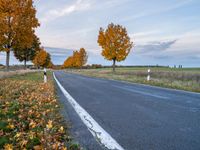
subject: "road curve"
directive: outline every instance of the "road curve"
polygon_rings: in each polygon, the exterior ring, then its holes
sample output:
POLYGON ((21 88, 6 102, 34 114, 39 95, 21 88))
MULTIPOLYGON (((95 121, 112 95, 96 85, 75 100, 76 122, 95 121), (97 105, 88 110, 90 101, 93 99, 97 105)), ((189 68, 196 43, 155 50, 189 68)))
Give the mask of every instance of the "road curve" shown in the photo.
MULTIPOLYGON (((94 119, 102 128, 106 131, 126 150, 200 150, 200 94, 161 88, 136 84, 132 84, 110 80, 87 77, 68 73, 62 71, 58 71, 54 73, 58 80, 69 93, 94 119)), ((73 119, 73 116, 77 117, 73 111, 68 111, 72 125, 76 127, 75 132, 78 133, 76 137, 80 138, 81 144, 85 145, 87 149, 105 149, 95 143, 93 138, 90 134, 84 137, 86 138, 81 140, 81 136, 87 128, 82 125, 77 126, 78 119, 73 119)), ((64 98, 61 92, 58 93, 63 103, 67 103, 67 100, 63 100, 64 98)), ((71 110, 73 109, 67 107, 71 110)))

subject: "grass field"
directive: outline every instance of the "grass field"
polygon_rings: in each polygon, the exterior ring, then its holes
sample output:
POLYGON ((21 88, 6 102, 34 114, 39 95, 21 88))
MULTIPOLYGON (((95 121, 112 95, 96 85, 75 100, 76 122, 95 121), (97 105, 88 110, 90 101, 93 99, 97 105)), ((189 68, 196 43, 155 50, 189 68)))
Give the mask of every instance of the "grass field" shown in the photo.
POLYGON ((6 78, 11 76, 20 75, 27 74, 25 73, 35 72, 35 70, 30 70, 26 69, 28 70, 22 70, 10 71, 8 72, 4 70, 0 70, 0 78, 6 78))
POLYGON ((147 81, 147 77, 148 73, 147 72, 148 68, 142 67, 127 67, 125 68, 118 68, 116 69, 116 73, 113 74, 111 68, 91 69, 84 69, 80 70, 76 69, 71 70, 73 69, 65 70, 69 72, 85 75, 88 76, 104 78, 108 79, 112 79, 126 81, 135 83, 139 83, 158 86, 163 87, 186 90, 189 91, 200 92, 200 68, 188 68, 178 69, 172 68, 156 67, 150 68, 151 70, 151 81, 147 81))
POLYGON ((80 149, 78 145, 71 142, 71 139, 67 131, 68 130, 68 126, 64 121, 60 113, 60 106, 56 98, 55 90, 51 72, 48 72, 48 77, 49 81, 47 84, 43 83, 43 72, 36 72, 34 73, 29 73, 21 75, 15 75, 8 78, 0 79, 0 144, 0 149, 12 150, 13 149, 32 149, 41 150, 43 149, 76 150, 80 149))

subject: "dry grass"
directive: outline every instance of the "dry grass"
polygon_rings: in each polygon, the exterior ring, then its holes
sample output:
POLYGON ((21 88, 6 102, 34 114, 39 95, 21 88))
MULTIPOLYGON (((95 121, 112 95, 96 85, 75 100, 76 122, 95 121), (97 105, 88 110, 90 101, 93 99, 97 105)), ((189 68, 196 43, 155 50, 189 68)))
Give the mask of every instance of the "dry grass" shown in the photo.
POLYGON ((148 68, 137 68, 131 67, 133 68, 117 68, 117 70, 115 74, 112 73, 112 69, 105 68, 103 69, 94 69, 74 70, 66 70, 73 73, 76 73, 89 76, 96 77, 111 79, 126 81, 130 82, 146 84, 158 86, 185 90, 197 92, 200 92, 200 69, 180 69, 160 68, 152 68, 151 71, 151 81, 148 82, 146 79, 148 74, 147 71, 148 68))
POLYGON ((12 71, 6 72, 8 71, 0 71, 0 79, 3 78, 4 78, 16 75, 20 75, 32 72, 37 72, 34 70, 30 70, 26 69, 28 70, 22 70, 12 71))

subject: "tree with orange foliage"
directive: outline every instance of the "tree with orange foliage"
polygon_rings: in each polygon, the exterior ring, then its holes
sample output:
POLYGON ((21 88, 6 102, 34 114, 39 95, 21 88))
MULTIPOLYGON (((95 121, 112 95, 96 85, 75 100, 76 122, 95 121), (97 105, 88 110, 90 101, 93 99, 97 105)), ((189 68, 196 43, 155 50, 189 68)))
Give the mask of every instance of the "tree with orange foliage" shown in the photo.
POLYGON ((39 39, 35 34, 34 36, 34 40, 32 45, 29 49, 28 47, 26 48, 21 48, 20 46, 21 44, 19 43, 18 45, 17 43, 13 50, 15 58, 21 62, 24 62, 24 67, 26 70, 26 65, 27 61, 33 61, 34 58, 36 54, 40 49, 40 43, 39 39))
POLYGON ((68 57, 66 60, 65 60, 63 65, 62 68, 69 68, 73 67, 73 56, 68 57))
POLYGON ((49 53, 48 53, 42 48, 36 55, 33 61, 34 65, 38 67, 38 68, 41 67, 48 67, 48 66, 51 62, 51 57, 49 53))
POLYGON ((6 63, 7 71, 9 68, 10 52, 15 47, 16 43, 20 43, 20 47, 23 48, 30 48, 32 45, 34 36, 33 36, 35 31, 34 31, 39 25, 38 21, 36 17, 36 11, 33 5, 33 0, 0 0, 0 50, 6 52, 6 63))
POLYGON ((128 35, 126 28, 121 26, 122 25, 115 25, 112 23, 110 24, 109 24, 107 29, 105 30, 102 28, 100 28, 98 39, 99 46, 101 46, 103 50, 102 51, 102 57, 103 55, 105 59, 114 61, 113 62, 113 72, 115 72, 116 61, 120 62, 121 61, 125 60, 133 46, 133 44, 131 41, 129 36, 128 35))
POLYGON ((87 62, 88 56, 86 50, 83 48, 81 48, 79 52, 80 56, 80 67, 83 67, 87 62))
POLYGON ((68 57, 65 61, 63 65, 63 68, 82 68, 87 62, 87 57, 88 59, 87 53, 84 48, 82 48, 78 51, 74 51, 72 56, 68 57))
POLYGON ((82 65, 81 64, 80 57, 81 59, 79 51, 75 51, 74 50, 73 55, 72 67, 77 68, 78 68, 82 65))

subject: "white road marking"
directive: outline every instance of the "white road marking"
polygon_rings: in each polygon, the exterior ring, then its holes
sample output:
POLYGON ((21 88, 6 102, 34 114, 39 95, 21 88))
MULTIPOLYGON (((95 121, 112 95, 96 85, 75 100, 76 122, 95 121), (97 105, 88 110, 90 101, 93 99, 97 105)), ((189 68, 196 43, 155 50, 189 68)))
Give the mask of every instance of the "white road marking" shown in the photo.
POLYGON ((58 85, 61 90, 65 96, 77 113, 83 122, 87 127, 88 129, 96 139, 99 142, 107 148, 111 150, 124 150, 124 148, 118 144, 116 140, 111 137, 111 135, 104 130, 86 111, 86 110, 83 109, 75 100, 64 88, 61 84, 57 79, 54 73, 53 74, 54 78, 58 85))
POLYGON ((118 86, 114 85, 114 87, 115 87, 125 90, 132 92, 137 93, 144 95, 145 95, 158 98, 163 99, 169 99, 169 97, 162 96, 158 95, 145 92, 133 89, 125 87, 118 86))

